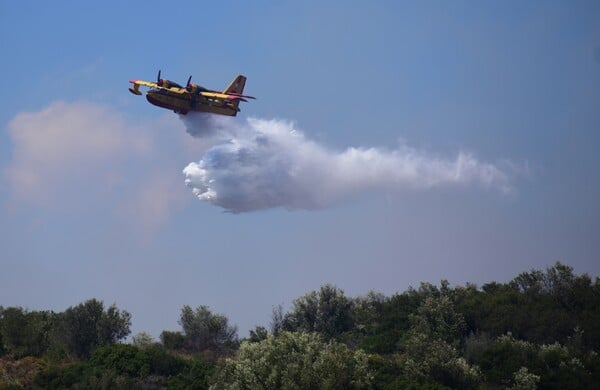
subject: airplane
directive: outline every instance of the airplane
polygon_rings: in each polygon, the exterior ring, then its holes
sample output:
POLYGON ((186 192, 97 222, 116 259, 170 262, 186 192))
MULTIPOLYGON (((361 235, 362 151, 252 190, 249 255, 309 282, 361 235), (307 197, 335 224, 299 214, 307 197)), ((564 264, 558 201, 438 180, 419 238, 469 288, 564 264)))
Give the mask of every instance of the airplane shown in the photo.
POLYGON ((170 80, 162 79, 160 69, 157 76, 157 82, 151 82, 140 80, 129 80, 133 84, 133 88, 128 88, 130 92, 136 95, 142 95, 138 87, 142 86, 152 88, 146 92, 146 98, 150 103, 159 107, 170 109, 179 114, 185 115, 191 111, 198 111, 230 116, 236 116, 240 109, 238 108, 240 101, 247 102, 247 99, 255 99, 255 97, 243 95, 243 91, 246 81, 246 77, 242 75, 238 75, 223 92, 219 91, 207 89, 199 85, 191 83, 192 76, 189 77, 185 87, 170 80))

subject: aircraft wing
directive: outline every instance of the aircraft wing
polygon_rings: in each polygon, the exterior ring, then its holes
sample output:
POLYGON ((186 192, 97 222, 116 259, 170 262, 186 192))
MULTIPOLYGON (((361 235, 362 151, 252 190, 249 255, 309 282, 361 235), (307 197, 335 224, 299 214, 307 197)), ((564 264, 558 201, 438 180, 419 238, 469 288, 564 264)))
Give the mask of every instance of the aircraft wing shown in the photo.
POLYGON ((140 85, 141 86, 145 86, 151 88, 156 88, 160 87, 155 83, 141 80, 130 80, 130 84, 131 82, 133 84, 133 88, 129 88, 130 92, 136 95, 140 95, 142 94, 139 90, 140 85))
POLYGON ((236 94, 227 94, 220 92, 207 92, 203 91, 201 94, 206 97, 208 97, 226 100, 231 101, 241 100, 246 102, 247 100, 243 98, 250 98, 254 99, 254 97, 236 94))
POLYGON ((130 83, 133 83, 134 85, 145 86, 151 88, 160 88, 157 83, 140 80, 130 80, 130 83))
POLYGON ((133 84, 133 88, 129 88, 129 91, 137 95, 141 95, 141 92, 139 91, 139 87, 142 86, 155 89, 167 90, 172 93, 185 94, 189 93, 185 89, 181 88, 174 88, 176 87, 167 88, 160 86, 154 82, 150 82, 142 80, 129 80, 133 84))

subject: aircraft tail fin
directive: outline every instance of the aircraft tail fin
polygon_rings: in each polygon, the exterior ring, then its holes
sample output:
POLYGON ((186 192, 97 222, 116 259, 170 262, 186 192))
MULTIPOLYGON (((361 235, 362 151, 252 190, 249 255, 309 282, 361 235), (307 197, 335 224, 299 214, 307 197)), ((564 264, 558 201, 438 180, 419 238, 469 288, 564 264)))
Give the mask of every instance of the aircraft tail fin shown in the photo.
POLYGON ((246 77, 242 75, 238 75, 229 85, 223 92, 223 93, 228 94, 236 94, 241 95, 243 94, 243 90, 246 82, 246 77))

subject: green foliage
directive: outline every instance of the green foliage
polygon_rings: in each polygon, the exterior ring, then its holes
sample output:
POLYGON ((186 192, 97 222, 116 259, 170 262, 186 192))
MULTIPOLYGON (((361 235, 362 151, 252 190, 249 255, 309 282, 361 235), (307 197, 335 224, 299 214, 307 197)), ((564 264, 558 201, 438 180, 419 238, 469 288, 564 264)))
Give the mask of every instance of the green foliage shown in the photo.
POLYGON ((472 363, 476 361, 481 361, 483 355, 494 341, 487 333, 484 332, 475 334, 471 333, 466 339, 464 343, 463 355, 468 362, 472 363))
POLYGON ((594 351, 590 351, 584 355, 581 359, 585 367, 590 373, 590 379, 591 383, 596 383, 596 384, 600 383, 600 355, 594 351))
POLYGON ((406 388, 400 385, 400 382, 404 380, 403 370, 400 362, 398 361, 397 356, 388 357, 384 357, 378 354, 371 354, 368 361, 369 369, 373 375, 373 379, 372 383, 374 388, 386 390, 389 389, 406 388))
POLYGON ((182 327, 184 334, 184 347, 186 351, 194 353, 206 350, 210 350, 216 352, 226 352, 236 347, 238 343, 237 334, 237 327, 229 325, 227 317, 219 314, 213 314, 207 306, 199 306, 194 310, 189 306, 185 305, 182 309, 181 315, 179 323, 182 327))
POLYGON ((123 344, 115 344, 97 348, 89 360, 89 366, 102 369, 113 369, 118 374, 130 376, 147 376, 151 371, 151 365, 150 356, 143 350, 131 345, 123 344))
POLYGON ((77 383, 81 381, 84 376, 84 372, 85 364, 77 363, 65 366, 53 365, 46 370, 37 375, 33 382, 37 388, 50 389, 59 389, 72 388, 77 383))
POLYGON ((0 357, 2 357, 6 352, 4 345, 3 338, 2 333, 3 335, 2 326, 3 326, 2 323, 4 308, 1 304, 0 307, 0 357))
POLYGON ((0 388, 113 388, 118 389, 141 388, 199 389, 308 388, 442 389, 455 388, 575 389, 596 387, 600 380, 600 281, 585 275, 575 275, 570 267, 557 262, 552 268, 521 273, 508 283, 488 283, 479 288, 471 284, 452 288, 445 279, 437 286, 427 283, 389 297, 373 292, 361 297, 349 298, 338 288, 326 285, 295 300, 290 311, 284 314, 281 304, 274 309, 270 335, 265 327, 256 326, 240 347, 235 328, 224 315, 214 314, 205 306, 183 307, 179 323, 183 327, 181 332, 163 331, 158 344, 144 331, 132 337, 133 345, 116 343, 129 334, 130 314, 113 306, 105 309, 102 302, 92 299, 59 313, 0 307, 0 388))
POLYGON ((151 347, 156 344, 153 338, 149 333, 145 332, 140 332, 138 333, 132 337, 132 344, 137 347, 140 348, 146 348, 151 347))
POLYGON ((317 333, 281 332, 276 336, 272 335, 258 343, 242 342, 237 359, 227 359, 216 376, 214 385, 210 389, 306 389, 352 389, 369 388, 372 378, 368 365, 368 357, 362 350, 352 351, 347 346, 332 341, 327 343, 317 333))
POLYGON ((94 368, 85 363, 81 362, 68 365, 69 366, 54 366, 37 376, 34 381, 35 388, 52 389, 117 389, 146 388, 161 388, 159 382, 158 386, 149 386, 151 383, 156 384, 152 377, 147 379, 149 380, 132 378, 125 375, 119 375, 114 369, 104 368, 94 368))
POLYGON ((562 389, 573 388, 575 389, 590 388, 592 383, 590 374, 584 366, 581 360, 565 347, 557 343, 549 345, 541 345, 538 350, 537 363, 532 369, 534 373, 539 374, 541 378, 540 385, 545 388, 552 388, 562 389))
MULTIPOLYGON (((542 388, 573 389, 588 388, 594 381, 593 377, 584 364, 585 358, 583 360, 577 357, 577 353, 557 343, 546 345, 540 345, 516 339, 510 334, 498 337, 484 352, 476 361, 480 366, 488 382, 500 386, 506 386, 513 382, 517 386, 524 386, 536 377, 542 388)), ((594 366, 588 362, 588 368, 594 366)), ((594 358, 592 353, 588 358, 594 358)))
POLYGON ((353 299, 353 315, 356 327, 363 328, 378 323, 382 315, 387 299, 383 294, 370 291, 364 296, 360 296, 353 299))
POLYGON ((600 312, 600 282, 597 278, 593 283, 587 274, 578 276, 573 274, 572 268, 558 262, 545 271, 535 270, 519 275, 507 284, 489 283, 483 286, 481 291, 474 290, 461 294, 457 300, 457 307, 464 315, 470 332, 485 332, 494 337, 510 332, 517 338, 540 344, 557 343, 565 344, 575 328, 583 330, 582 344, 588 349, 600 349, 600 312))
POLYGON ((411 325, 409 334, 423 334, 429 339, 436 340, 440 340, 454 346, 458 346, 466 327, 463 316, 455 310, 454 305, 446 295, 438 298, 428 297, 424 301, 414 314, 409 315, 409 320, 411 325))
POLYGON ((47 364, 43 359, 35 357, 30 356, 19 359, 15 359, 11 357, 6 357, 0 360, 0 389, 4 388, 9 389, 30 388, 29 384, 33 381, 33 379, 38 373, 42 372, 46 369, 47 364))
POLYGON ((517 340, 510 334, 501 336, 484 351, 480 358, 474 361, 480 366, 488 381, 500 385, 506 385, 510 383, 514 373, 522 367, 527 367, 537 358, 537 352, 534 344, 521 340, 517 340))
POLYGON ((113 344, 100 347, 94 351, 89 360, 63 366, 56 365, 41 374, 36 378, 35 383, 40 388, 94 388, 98 387, 107 388, 162 388, 169 378, 186 371, 190 365, 186 360, 170 354, 162 348, 155 346, 142 349, 126 344, 113 344))
POLYGON ((163 349, 159 347, 153 347, 141 349, 132 345, 124 344, 113 344, 96 349, 89 361, 90 366, 97 368, 108 368, 113 369, 120 375, 127 375, 133 377, 145 377, 149 375, 166 376, 176 375, 185 365, 182 359, 168 353, 163 349))
POLYGON ((471 366, 464 358, 460 357, 457 349, 465 327, 465 323, 461 314, 456 312, 453 304, 447 296, 434 297, 428 296, 414 314, 409 316, 411 327, 399 345, 404 352, 404 362, 403 367, 406 377, 420 383, 435 382, 448 387, 465 389, 476 388, 482 379, 478 366, 471 366))
POLYGON ((283 329, 289 331, 312 332, 317 332, 329 339, 351 330, 354 324, 353 315, 353 304, 351 300, 345 296, 342 290, 330 285, 323 285, 318 292, 313 291, 299 298, 294 301, 292 311, 286 314, 283 320, 283 329))
POLYGON ((251 342, 259 342, 264 340, 268 337, 268 333, 267 329, 261 326, 256 326, 255 329, 251 330, 249 336, 248 341, 251 342))
POLYGON ((57 314, 45 311, 34 311, 30 312, 20 307, 4 308, 0 315, 0 332, 3 350, 15 357, 34 356, 46 356, 55 359, 64 358, 67 351, 77 357, 86 357, 97 346, 115 342, 129 335, 130 317, 129 313, 120 311, 113 305, 105 311, 102 302, 95 300, 90 300, 77 306, 69 308, 65 312, 57 314))
POLYGON ((512 387, 513 390, 536 390, 541 377, 530 372, 526 367, 522 367, 514 373, 514 384, 512 387))
POLYGON ((160 340, 162 344, 167 350, 177 351, 183 349, 185 343, 185 339, 184 335, 180 332, 167 331, 163 331, 160 335, 160 340))
POLYGON ((271 319, 270 326, 271 333, 276 335, 283 330, 284 319, 284 315, 282 303, 273 307, 272 311, 272 315, 271 319))
POLYGON ((81 358, 88 357, 96 347, 108 344, 114 343, 126 337, 130 332, 131 316, 128 312, 117 309, 115 305, 111 305, 107 310, 104 310, 104 306, 102 302, 95 299, 91 299, 74 307, 69 307, 60 317, 60 322, 62 341, 66 346, 69 352, 75 356, 81 358))
POLYGON ((213 375, 215 371, 215 363, 205 359, 200 356, 196 356, 195 358, 186 362, 186 366, 176 375, 170 378, 167 383, 167 388, 177 390, 198 389, 196 390, 208 389, 210 385, 210 379, 213 375))
POLYGON ((396 353, 398 344, 410 327, 409 316, 414 313, 427 296, 441 296, 440 292, 436 287, 423 282, 418 290, 411 289, 401 294, 396 294, 389 298, 382 297, 372 293, 364 298, 359 298, 357 304, 358 308, 356 335, 357 333, 357 344, 368 352, 386 354, 396 353))
POLYGON ((55 316, 52 312, 38 311, 29 312, 19 307, 10 307, 2 310, 0 314, 0 339, 2 342, 2 349, 13 356, 18 358, 28 356, 40 356, 50 347, 50 334, 55 321, 55 316))

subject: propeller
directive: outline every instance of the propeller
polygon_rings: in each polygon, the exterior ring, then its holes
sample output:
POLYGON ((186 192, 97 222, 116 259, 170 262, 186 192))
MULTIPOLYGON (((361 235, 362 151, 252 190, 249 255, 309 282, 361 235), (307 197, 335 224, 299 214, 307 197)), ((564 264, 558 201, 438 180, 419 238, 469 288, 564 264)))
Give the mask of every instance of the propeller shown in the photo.
POLYGON ((161 74, 161 70, 158 71, 157 79, 157 83, 160 87, 162 85, 161 74))
POLYGON ((192 75, 190 75, 187 81, 186 86, 186 90, 191 91, 191 83, 192 75))

